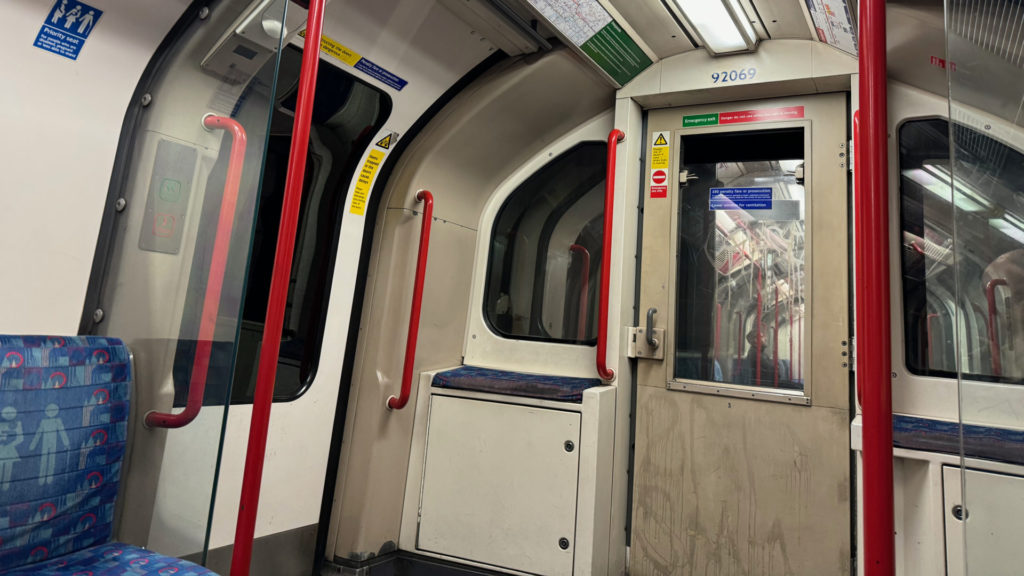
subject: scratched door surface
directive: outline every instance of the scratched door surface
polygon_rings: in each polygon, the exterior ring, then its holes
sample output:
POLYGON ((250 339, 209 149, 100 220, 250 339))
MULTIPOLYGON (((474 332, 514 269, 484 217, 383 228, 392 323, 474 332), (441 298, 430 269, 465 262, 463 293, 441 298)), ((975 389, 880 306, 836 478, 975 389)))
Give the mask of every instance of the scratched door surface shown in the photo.
POLYGON ((650 111, 648 121, 640 317, 653 308, 664 359, 639 358, 631 568, 634 575, 829 575, 851 573, 850 384, 848 326, 848 179, 846 95, 823 95, 650 111))

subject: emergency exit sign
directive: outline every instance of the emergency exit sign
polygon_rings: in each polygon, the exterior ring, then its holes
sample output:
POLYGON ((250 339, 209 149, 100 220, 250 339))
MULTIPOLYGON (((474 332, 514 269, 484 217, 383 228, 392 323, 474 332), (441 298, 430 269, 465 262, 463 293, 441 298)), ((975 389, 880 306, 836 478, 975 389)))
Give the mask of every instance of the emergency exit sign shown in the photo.
POLYGON ((686 116, 683 117, 683 128, 715 125, 719 124, 719 116, 716 112, 712 114, 706 114, 686 116))
POLYGON ((786 107, 747 110, 683 116, 683 128, 719 125, 797 119, 804 118, 804 106, 790 106, 786 107))

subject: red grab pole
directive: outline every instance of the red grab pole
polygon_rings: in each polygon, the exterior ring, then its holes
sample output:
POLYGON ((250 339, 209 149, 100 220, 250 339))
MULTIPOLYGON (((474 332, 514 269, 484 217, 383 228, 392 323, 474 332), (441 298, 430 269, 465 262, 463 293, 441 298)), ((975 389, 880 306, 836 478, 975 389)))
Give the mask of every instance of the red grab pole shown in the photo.
POLYGON ((587 322, 590 266, 590 253, 585 247, 579 244, 572 244, 570 247, 570 252, 580 254, 582 259, 581 263, 580 296, 578 310, 578 321, 577 338, 581 341, 585 339, 587 322))
POLYGON ((203 404, 213 340, 215 331, 232 230, 246 149, 247 139, 245 129, 235 120, 219 116, 209 115, 203 118, 203 126, 211 130, 225 130, 231 135, 232 141, 227 174, 219 213, 206 290, 202 307, 199 329, 186 406, 180 414, 151 411, 145 414, 144 423, 148 428, 180 428, 192 422, 199 414, 203 404))
POLYGON ((602 261, 599 306, 599 315, 598 338, 596 354, 597 370, 601 379, 606 382, 613 382, 616 376, 613 369, 607 367, 608 308, 610 297, 609 293, 614 209, 615 176, 617 157, 617 144, 625 139, 625 135, 621 130, 613 129, 609 134, 607 144, 607 160, 604 211, 602 261))
POLYGON ((863 148, 854 151, 859 160, 861 180, 857 188, 855 205, 856 237, 856 309, 857 381, 862 399, 863 429, 864 550, 865 575, 870 576, 893 576, 894 569, 893 443, 892 434, 890 291, 888 219, 888 180, 886 26, 884 0, 864 0, 860 3, 861 25, 859 60, 860 84, 859 140, 863 148))
MULTIPOLYGON (((986 293, 988 312, 988 334, 990 342, 992 371, 994 376, 1002 376, 1000 342, 997 319, 996 290, 998 286, 1007 286, 1007 280, 1000 278, 989 281, 986 285, 986 293)), ((930 345, 930 329, 929 331, 929 347, 930 345)))
POLYGON ((425 202, 421 231, 412 304, 408 329, 400 396, 396 397, 392 395, 388 399, 386 405, 389 410, 400 410, 406 405, 410 397, 422 302, 422 298, 429 247, 430 233, 434 200, 431 193, 426 190, 420 190, 416 196, 416 200, 425 202))
POLYGON ((254 535, 274 388, 279 356, 280 343, 291 272, 294 246, 303 186, 319 58, 325 0, 310 0, 305 45, 303 52, 281 217, 261 348, 236 529, 230 576, 249 576, 254 535))

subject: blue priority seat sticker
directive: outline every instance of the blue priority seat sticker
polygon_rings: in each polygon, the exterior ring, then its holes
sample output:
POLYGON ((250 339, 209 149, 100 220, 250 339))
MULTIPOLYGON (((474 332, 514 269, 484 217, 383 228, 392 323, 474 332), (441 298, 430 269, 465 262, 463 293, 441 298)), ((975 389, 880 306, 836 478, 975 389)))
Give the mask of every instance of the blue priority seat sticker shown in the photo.
POLYGON ((48 14, 35 40, 34 46, 73 60, 77 59, 88 38, 103 14, 103 11, 76 0, 56 0, 48 14))
POLYGON ((773 202, 772 187, 747 187, 743 188, 710 188, 709 209, 713 211, 720 210, 771 210, 773 202))

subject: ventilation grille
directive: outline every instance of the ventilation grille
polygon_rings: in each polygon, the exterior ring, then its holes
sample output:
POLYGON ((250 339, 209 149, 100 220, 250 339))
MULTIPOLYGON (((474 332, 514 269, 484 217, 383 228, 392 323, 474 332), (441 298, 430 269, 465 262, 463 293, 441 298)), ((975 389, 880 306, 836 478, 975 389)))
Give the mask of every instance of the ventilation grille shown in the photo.
POLYGON ((1003 59, 1019 68, 1024 68, 1024 0, 951 0, 949 4, 949 32, 958 35, 988 52, 1003 59))

